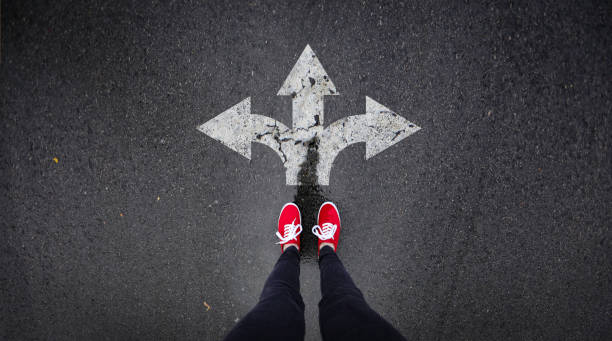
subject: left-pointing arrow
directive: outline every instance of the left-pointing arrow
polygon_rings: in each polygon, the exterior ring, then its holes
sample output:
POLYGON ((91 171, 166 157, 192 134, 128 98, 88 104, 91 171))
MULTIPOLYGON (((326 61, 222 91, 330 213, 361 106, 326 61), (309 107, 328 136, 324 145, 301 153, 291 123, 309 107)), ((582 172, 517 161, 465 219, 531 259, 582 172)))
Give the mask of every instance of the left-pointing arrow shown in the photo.
POLYGON ((289 130, 285 125, 269 117, 255 114, 251 114, 251 103, 250 96, 205 123, 197 127, 198 130, 217 140, 248 159, 251 159, 251 142, 255 142, 263 144, 273 149, 285 163, 288 160, 282 148, 281 139, 289 130))

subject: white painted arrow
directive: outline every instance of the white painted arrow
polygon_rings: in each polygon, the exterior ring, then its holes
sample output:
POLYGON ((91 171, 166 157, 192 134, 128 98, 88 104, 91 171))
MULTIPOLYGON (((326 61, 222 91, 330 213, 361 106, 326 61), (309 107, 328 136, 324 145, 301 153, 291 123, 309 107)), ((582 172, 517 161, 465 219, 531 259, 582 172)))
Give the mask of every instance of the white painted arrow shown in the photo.
POLYGON ((319 143, 319 161, 317 171, 319 185, 328 185, 333 162, 340 151, 352 144, 366 142, 366 160, 372 157, 421 129, 413 123, 398 115, 386 107, 366 96, 366 114, 349 116, 334 122, 324 130, 319 143))
POLYGON ((366 114, 344 117, 323 130, 324 108, 323 98, 327 95, 337 95, 338 92, 311 48, 307 45, 277 95, 291 95, 293 122, 292 129, 269 117, 251 113, 251 105, 250 96, 207 122, 197 127, 198 130, 217 140, 247 158, 251 160, 251 142, 261 143, 273 149, 281 159, 286 170, 286 185, 299 185, 298 174, 301 166, 306 160, 309 141, 319 136, 319 158, 317 168, 318 183, 322 185, 328 185, 333 162, 340 151, 353 143, 366 142, 366 160, 421 129, 372 99, 366 96, 366 114))
POLYGON ((197 127, 198 130, 219 141, 228 147, 250 160, 251 158, 251 143, 255 142, 263 144, 273 149, 281 158, 286 160, 286 156, 281 148, 280 136, 289 133, 289 129, 283 124, 269 117, 255 114, 251 114, 251 103, 250 96, 205 123, 197 127))
POLYGON ((293 129, 308 129, 318 125, 323 126, 324 122, 324 96, 331 95, 338 95, 335 86, 325 71, 319 60, 308 44, 294 66, 277 94, 280 96, 292 96, 292 109, 293 129))

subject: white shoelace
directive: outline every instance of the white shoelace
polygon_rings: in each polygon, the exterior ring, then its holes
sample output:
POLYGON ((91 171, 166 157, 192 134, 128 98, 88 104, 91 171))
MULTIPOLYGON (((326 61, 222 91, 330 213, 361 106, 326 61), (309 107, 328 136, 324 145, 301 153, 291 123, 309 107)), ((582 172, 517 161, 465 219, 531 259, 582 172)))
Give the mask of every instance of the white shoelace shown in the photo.
POLYGON ((284 244, 292 240, 296 240, 297 242, 297 236, 302 232, 302 228, 301 224, 299 224, 295 225, 295 218, 292 223, 284 225, 283 235, 282 235, 278 232, 276 232, 277 237, 281 240, 275 244, 284 244))
POLYGON ((327 222, 328 223, 323 223, 322 226, 317 225, 313 226, 312 231, 313 234, 317 236, 320 240, 326 240, 333 239, 335 233, 337 229, 337 225, 327 222))

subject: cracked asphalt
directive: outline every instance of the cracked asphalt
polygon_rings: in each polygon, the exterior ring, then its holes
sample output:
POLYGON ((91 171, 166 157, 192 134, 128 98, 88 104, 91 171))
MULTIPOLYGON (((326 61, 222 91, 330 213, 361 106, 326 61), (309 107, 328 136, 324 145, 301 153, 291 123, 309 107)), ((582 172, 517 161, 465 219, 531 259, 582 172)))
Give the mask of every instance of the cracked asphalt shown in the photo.
MULTIPOLYGON (((605 1, 475 2, 395 1, 174 1, 1 2, 0 45, 0 265, 0 340, 107 340, 149 339, 220 340, 256 302, 265 280, 280 252, 273 232, 281 205, 293 200, 302 208, 305 231, 310 231, 319 203, 332 199, 341 210, 343 230, 338 253, 371 306, 409 339, 482 340, 609 340, 612 335, 611 209, 612 205, 611 99, 612 7, 605 1), (306 45, 310 44, 341 95, 325 97, 325 124, 364 112, 367 95, 423 129, 366 161, 364 144, 350 145, 334 160, 329 186, 318 186, 313 167, 318 161, 315 144, 310 144, 308 158, 300 172, 301 186, 286 186, 282 161, 272 149, 254 142, 250 161, 195 129, 250 95, 253 113, 271 117, 291 127, 291 97, 275 95, 306 45)), ((317 304, 320 296, 314 237, 305 234, 300 284, 306 307, 306 340, 319 340, 317 304)))

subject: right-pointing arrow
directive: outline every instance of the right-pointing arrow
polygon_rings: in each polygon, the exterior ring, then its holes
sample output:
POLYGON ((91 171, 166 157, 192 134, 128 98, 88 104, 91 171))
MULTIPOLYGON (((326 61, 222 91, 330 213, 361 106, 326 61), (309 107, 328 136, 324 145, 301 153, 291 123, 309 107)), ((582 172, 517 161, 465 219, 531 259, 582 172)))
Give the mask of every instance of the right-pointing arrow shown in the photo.
POLYGON ((372 157, 421 129, 413 123, 400 116, 386 107, 366 96, 366 119, 369 129, 366 141, 366 154, 365 158, 368 159, 372 157))
POLYGON ((325 129, 320 140, 319 151, 318 180, 321 185, 328 185, 333 162, 340 151, 352 144, 366 142, 366 153, 365 157, 367 160, 419 130, 420 127, 400 116, 381 104, 366 96, 366 114, 360 115, 348 116, 333 123, 325 129))

